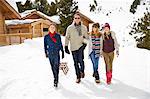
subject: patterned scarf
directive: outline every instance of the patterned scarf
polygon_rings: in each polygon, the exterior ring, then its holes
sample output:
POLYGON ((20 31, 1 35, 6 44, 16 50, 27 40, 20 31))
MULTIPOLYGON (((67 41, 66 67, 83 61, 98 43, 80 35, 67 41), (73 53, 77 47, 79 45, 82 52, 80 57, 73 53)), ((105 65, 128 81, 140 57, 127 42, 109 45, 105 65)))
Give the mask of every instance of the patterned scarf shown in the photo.
POLYGON ((95 57, 99 57, 100 55, 100 33, 96 34, 91 33, 93 34, 91 35, 92 43, 92 49, 95 53, 95 57))
POLYGON ((53 33, 49 32, 49 35, 53 42, 56 43, 57 41, 55 37, 54 37, 56 34, 56 32, 53 33))
POLYGON ((75 27, 80 37, 81 35, 82 37, 81 28, 81 23, 78 24, 80 25, 75 24, 75 27))

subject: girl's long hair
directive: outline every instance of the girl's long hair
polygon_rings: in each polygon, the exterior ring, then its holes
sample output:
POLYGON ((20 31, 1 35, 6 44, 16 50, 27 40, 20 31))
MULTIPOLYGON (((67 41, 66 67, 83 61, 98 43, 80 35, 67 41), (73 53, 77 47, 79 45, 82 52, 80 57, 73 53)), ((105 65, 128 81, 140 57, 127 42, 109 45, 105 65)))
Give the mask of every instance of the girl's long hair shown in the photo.
POLYGON ((92 30, 90 34, 92 37, 92 35, 101 37, 102 34, 99 30, 100 26, 99 23, 94 23, 92 26, 92 30), (97 31, 96 35, 93 30, 93 28, 97 28, 97 29, 96 33, 97 31))

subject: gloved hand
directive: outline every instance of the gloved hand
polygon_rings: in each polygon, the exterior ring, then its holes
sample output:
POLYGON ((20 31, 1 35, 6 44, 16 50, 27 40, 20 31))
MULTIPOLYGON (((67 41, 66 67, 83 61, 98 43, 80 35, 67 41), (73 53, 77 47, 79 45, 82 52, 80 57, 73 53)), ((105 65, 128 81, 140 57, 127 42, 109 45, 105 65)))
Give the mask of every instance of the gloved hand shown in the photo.
POLYGON ((68 46, 65 46, 65 52, 68 54, 70 54, 70 50, 69 52, 68 46))
POLYGON ((83 43, 82 42, 83 46, 82 44, 83 50, 86 48, 87 44, 83 43))
POLYGON ((48 58, 48 54, 45 54, 46 58, 48 58))
POLYGON ((64 57, 64 51, 62 51, 62 60, 64 57))

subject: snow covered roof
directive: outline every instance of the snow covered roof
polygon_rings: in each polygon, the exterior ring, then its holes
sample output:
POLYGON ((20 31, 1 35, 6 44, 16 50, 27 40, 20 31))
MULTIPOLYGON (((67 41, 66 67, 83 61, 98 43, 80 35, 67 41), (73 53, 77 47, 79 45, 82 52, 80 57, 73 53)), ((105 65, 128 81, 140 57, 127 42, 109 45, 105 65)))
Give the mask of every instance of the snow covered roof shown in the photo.
POLYGON ((29 24, 40 20, 42 19, 27 19, 23 20, 5 20, 6 25, 12 25, 25 24, 29 24))
POLYGON ((59 16, 55 15, 56 16, 49 16, 41 12, 36 10, 37 9, 32 9, 34 10, 27 10, 24 12, 19 14, 23 17, 21 18, 25 18, 33 13, 34 15, 35 13, 38 14, 40 16, 45 18, 57 24, 60 24, 60 22, 59 18, 60 20, 59 16))
POLYGON ((84 13, 80 11, 79 12, 81 16, 82 17, 89 21, 90 23, 94 23, 95 22, 88 17, 87 16, 85 12, 84 13))
MULTIPOLYGON (((47 19, 51 21, 57 23, 55 24, 60 24, 61 22, 60 21, 60 17, 58 15, 50 16, 47 15, 41 12, 36 10, 37 9, 32 9, 34 10, 27 10, 24 12, 19 14, 23 17, 21 18, 25 18, 25 19, 29 16, 33 14, 38 14, 38 15, 47 19)), ((95 22, 92 20, 84 14, 80 12, 81 16, 82 17, 89 21, 91 23, 95 22)))
POLYGON ((21 13, 20 14, 22 18, 25 17, 35 11, 37 10, 35 9, 31 10, 27 10, 21 13))
POLYGON ((15 0, 6 0, 10 5, 11 6, 18 12, 18 8, 16 3, 15 0))
POLYGON ((60 16, 56 15, 52 16, 49 18, 54 22, 60 24, 61 23, 60 20, 60 16))
POLYGON ((13 0, 1 0, 0 2, 1 8, 3 15, 4 16, 6 17, 4 18, 9 20, 10 19, 20 19, 21 17, 19 13, 18 14, 18 9, 15 1, 13 0))
POLYGON ((57 16, 51 16, 51 17, 39 11, 37 11, 37 13, 50 20, 58 24, 60 24, 59 16, 55 15, 57 16))

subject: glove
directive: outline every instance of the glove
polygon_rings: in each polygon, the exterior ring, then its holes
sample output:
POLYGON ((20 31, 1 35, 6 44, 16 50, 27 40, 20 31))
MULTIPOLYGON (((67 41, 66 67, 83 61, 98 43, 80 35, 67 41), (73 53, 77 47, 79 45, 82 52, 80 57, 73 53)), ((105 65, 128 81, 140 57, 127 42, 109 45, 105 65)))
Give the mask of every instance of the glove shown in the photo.
POLYGON ((69 52, 68 46, 65 46, 65 52, 68 54, 70 54, 70 50, 69 52))
POLYGON ((64 51, 62 51, 62 60, 64 57, 64 51))
POLYGON ((118 58, 119 54, 119 51, 118 50, 116 52, 118 58))
POLYGON ((83 46, 83 50, 86 48, 87 44, 83 43, 82 48, 83 46))
POLYGON ((45 54, 46 58, 48 58, 48 54, 45 54))

